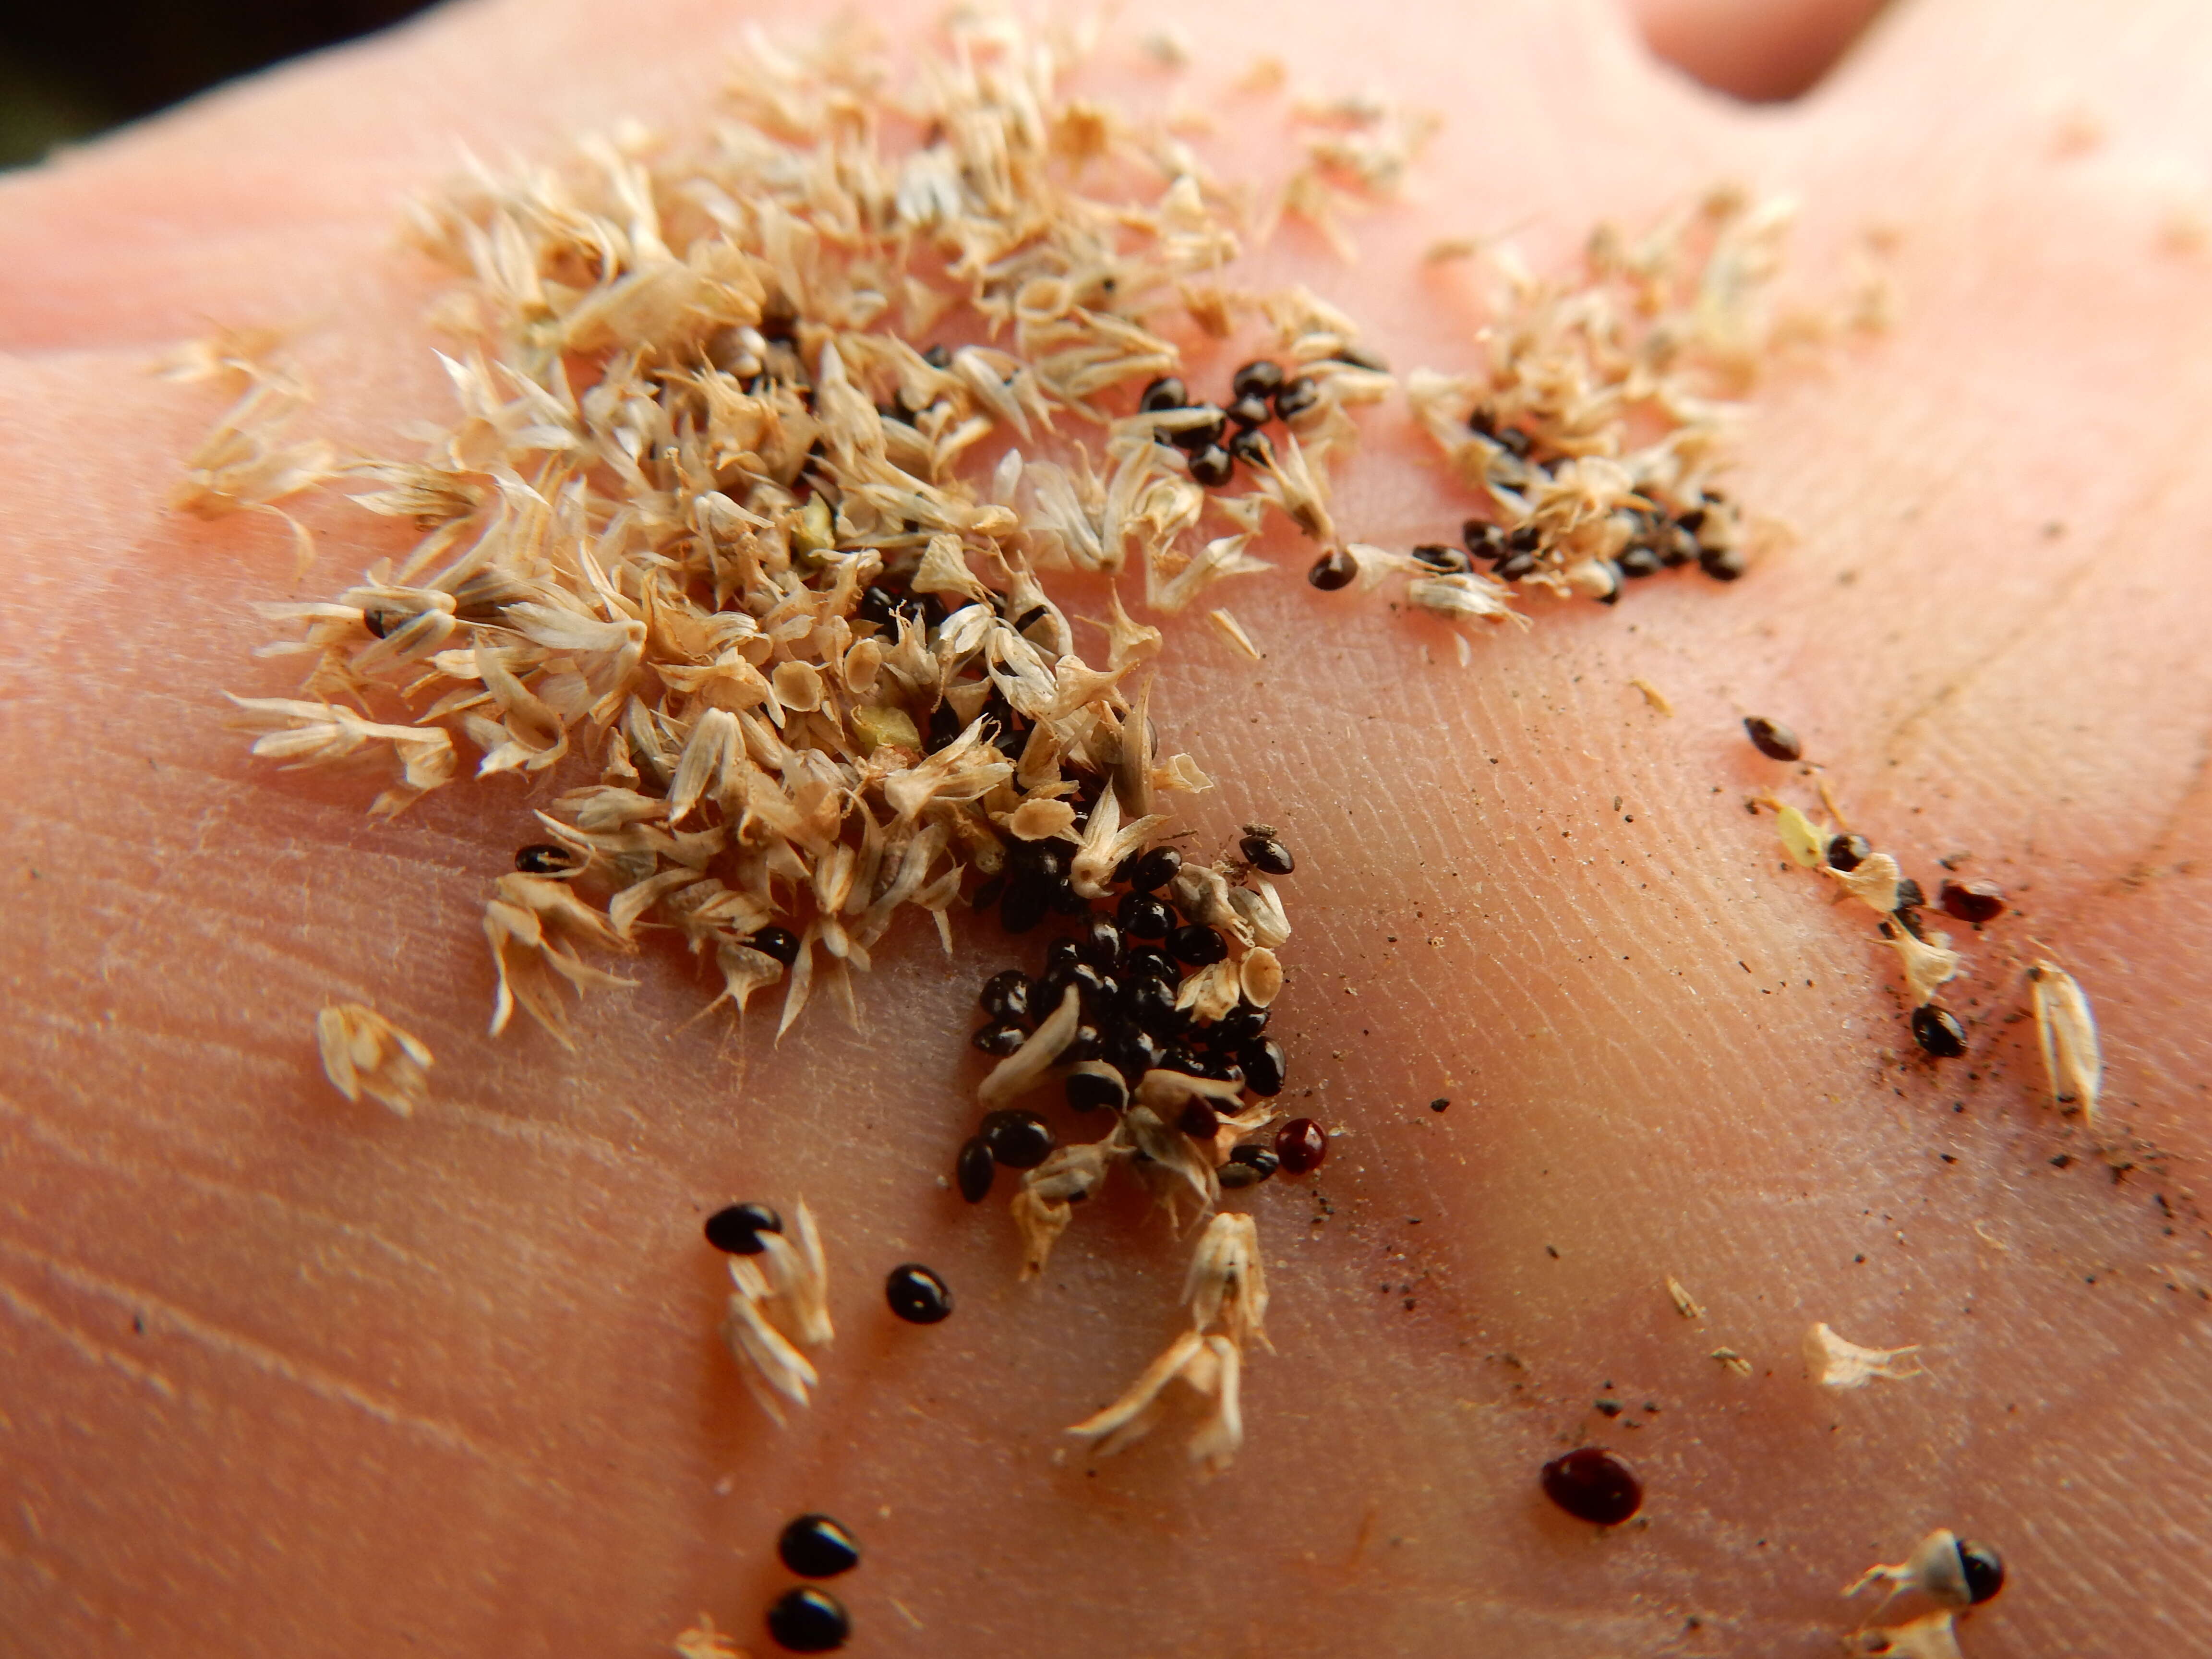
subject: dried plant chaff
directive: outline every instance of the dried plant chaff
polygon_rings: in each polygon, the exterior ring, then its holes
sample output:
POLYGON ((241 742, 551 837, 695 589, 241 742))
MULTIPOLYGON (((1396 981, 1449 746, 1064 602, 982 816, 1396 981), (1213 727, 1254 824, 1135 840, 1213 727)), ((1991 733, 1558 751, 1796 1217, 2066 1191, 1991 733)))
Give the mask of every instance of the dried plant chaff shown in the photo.
POLYGON ((323 1069, 333 1086, 349 1101, 358 1101, 364 1092, 403 1117, 410 1116, 427 1100, 427 1073, 434 1060, 428 1047, 365 1004, 349 1002, 325 1006, 316 1016, 316 1032, 323 1069))
POLYGON ((2094 1123, 2103 1076, 2098 1025, 2088 1000, 2074 977, 2054 963, 2042 958, 2027 969, 2039 1046, 2053 1101, 2058 1104, 2078 1103, 2086 1121, 2094 1123))
POLYGON ((1808 1374, 1818 1385, 1837 1389, 1861 1389, 1874 1380, 1903 1380, 1923 1374, 1917 1344, 1888 1350, 1863 1347, 1840 1337, 1826 1323, 1815 1323, 1807 1333, 1804 1347, 1808 1374))

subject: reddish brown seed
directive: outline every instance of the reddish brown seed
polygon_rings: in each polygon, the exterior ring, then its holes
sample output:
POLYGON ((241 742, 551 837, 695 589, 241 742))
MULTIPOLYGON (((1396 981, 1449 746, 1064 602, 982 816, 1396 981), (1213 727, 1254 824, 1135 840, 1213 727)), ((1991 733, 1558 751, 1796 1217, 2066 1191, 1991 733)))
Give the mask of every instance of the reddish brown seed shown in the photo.
POLYGON ((1193 1099, 1186 1103, 1177 1119, 1177 1127, 1185 1134, 1194 1139, 1211 1141, 1218 1134, 1220 1125, 1218 1114, 1211 1104, 1202 1099, 1193 1099))
POLYGON ((1317 1121, 1309 1118, 1297 1118, 1285 1122, 1277 1132, 1273 1148, 1284 1172, 1294 1175, 1307 1175, 1320 1167, 1328 1154, 1328 1136, 1317 1121))
POLYGON ((1543 1465, 1540 1482, 1546 1497, 1571 1516, 1600 1526, 1616 1526, 1632 1517, 1641 1507, 1644 1495, 1642 1483, 1628 1463, 1616 1454, 1601 1447, 1583 1447, 1543 1465))
POLYGON ((1751 741, 1762 755, 1778 761, 1793 762, 1801 758, 1802 750, 1799 739, 1790 728, 1765 717, 1747 717, 1743 723, 1751 741))
POLYGON ((1348 586, 1358 575, 1357 562, 1344 549, 1336 549, 1321 556, 1309 570, 1307 579, 1311 586, 1323 591, 1334 591, 1348 586))
POLYGON ((1978 926, 1994 920, 2007 908, 2002 889, 1993 882, 1981 881, 1962 883, 1947 879, 1941 884, 1938 903, 1944 912, 1955 919, 1978 926))

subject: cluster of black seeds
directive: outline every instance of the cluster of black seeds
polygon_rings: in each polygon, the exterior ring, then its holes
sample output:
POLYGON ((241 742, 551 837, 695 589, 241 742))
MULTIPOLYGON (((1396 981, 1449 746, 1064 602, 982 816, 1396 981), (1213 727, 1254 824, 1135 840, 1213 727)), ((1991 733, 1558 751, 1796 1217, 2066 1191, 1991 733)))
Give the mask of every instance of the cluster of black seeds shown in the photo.
MULTIPOLYGON (((1231 483, 1237 462, 1263 469, 1273 465, 1274 451, 1263 428, 1275 419, 1294 427, 1321 403, 1321 386, 1310 374, 1287 376, 1279 363, 1263 359, 1247 362, 1233 372, 1231 400, 1224 405, 1192 402, 1183 380, 1170 375, 1151 381, 1139 398, 1139 410, 1143 413, 1188 410, 1200 411, 1207 417, 1173 432, 1160 432, 1158 441, 1181 449, 1188 455, 1191 478, 1206 489, 1218 489, 1231 483)), ((1384 373, 1381 362, 1357 348, 1345 347, 1335 361, 1384 373)))
MULTIPOLYGON (((1913 1009, 1910 1019, 1911 1030, 1918 1046, 1934 1059, 1961 1057, 1967 1048, 1964 1029, 1953 1013, 1931 1001, 1913 1009)), ((1950 917, 1978 927, 2001 915, 2007 907, 2001 888, 1989 882, 1960 883, 1946 878, 1939 890, 1938 905, 1950 917)), ((1885 927, 1893 922, 1917 938, 1924 938, 1921 911, 1926 902, 1923 890, 1917 880, 1908 878, 1899 880, 1896 904, 1885 927)), ((1864 836, 1841 833, 1831 838, 1826 848, 1826 863, 1834 869, 1847 872, 1855 869, 1875 851, 1864 836)))
MULTIPOLYGON (((785 1650, 801 1653, 829 1652, 843 1647, 850 1635, 850 1619, 842 1602, 826 1591, 809 1583, 787 1589, 769 1608, 765 1620, 770 1637, 785 1650)), ((799 1516, 787 1525, 778 1538, 778 1557, 787 1569, 802 1578, 823 1579, 840 1576, 860 1565, 860 1549, 848 1531, 832 1517, 820 1513, 799 1516)))
MULTIPOLYGON (((1130 855, 1115 872, 1112 884, 1121 890, 1109 912, 1076 896, 1065 874, 1072 843, 1027 843, 1018 866, 976 890, 977 906, 995 902, 1009 932, 1027 932, 1050 913, 1080 918, 1074 933, 1052 940, 1038 975, 1009 967, 986 980, 978 999, 987 1019, 970 1036, 974 1047, 994 1058, 1012 1054, 1073 988, 1078 993, 1081 1024, 1057 1062, 1064 1068, 1100 1061, 1090 1069, 1067 1070, 1063 1085, 1066 1106, 1078 1114, 1122 1109, 1146 1070, 1161 1069, 1240 1085, 1256 1098, 1273 1098, 1285 1086, 1286 1062, 1281 1046, 1267 1035, 1270 1011, 1242 1000, 1216 1021, 1200 1021, 1176 1006, 1186 976, 1228 956, 1230 943, 1214 927, 1183 918, 1167 895, 1183 859, 1174 846, 1157 846, 1130 855)), ((998 1166, 1026 1170, 1043 1163, 1059 1143, 1051 1126, 1035 1111, 1006 1108, 987 1114, 955 1161, 957 1186, 969 1202, 988 1196, 998 1166)), ((1270 875, 1288 875, 1296 866, 1291 853, 1272 834, 1255 828, 1239 844, 1244 863, 1270 875)), ((1237 1147, 1221 1177, 1227 1187, 1249 1186, 1272 1175, 1283 1159, 1256 1147, 1237 1147)), ((1176 1127, 1197 1138, 1210 1139, 1218 1129, 1218 1113, 1204 1102, 1192 1102, 1176 1127)))

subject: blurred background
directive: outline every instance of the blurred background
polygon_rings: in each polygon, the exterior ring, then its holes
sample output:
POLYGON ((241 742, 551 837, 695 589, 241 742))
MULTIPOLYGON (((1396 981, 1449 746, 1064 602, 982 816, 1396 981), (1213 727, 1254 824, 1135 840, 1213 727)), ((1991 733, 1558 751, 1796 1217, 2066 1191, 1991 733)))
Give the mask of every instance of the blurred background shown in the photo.
POLYGON ((15 0, 0 7, 0 168, 37 161, 56 146, 76 142, 171 105, 209 87, 289 57, 380 29, 428 8, 426 0, 110 0, 90 7, 15 0))

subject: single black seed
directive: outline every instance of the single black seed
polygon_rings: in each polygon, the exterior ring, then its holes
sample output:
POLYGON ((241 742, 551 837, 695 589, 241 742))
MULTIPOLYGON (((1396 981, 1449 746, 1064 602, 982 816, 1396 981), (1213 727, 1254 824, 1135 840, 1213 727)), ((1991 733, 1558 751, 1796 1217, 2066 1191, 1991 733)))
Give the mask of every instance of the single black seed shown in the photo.
POLYGON ((994 1182, 996 1164, 982 1138, 979 1135, 971 1137, 962 1145, 956 1159, 956 1180, 958 1189, 965 1200, 971 1204, 980 1203, 988 1195, 994 1182))
MULTIPOLYGON (((1179 982, 1180 968, 1164 949, 1149 945, 1139 945, 1127 950, 1123 963, 1122 975, 1125 981, 1143 977, 1150 977, 1164 981, 1172 988, 1179 982)), ((1170 927, 1174 925, 1170 910, 1170 927)))
POLYGON ((1139 411, 1147 413, 1179 409, 1187 405, 1188 395, 1184 384, 1178 377, 1168 376, 1156 379, 1147 385, 1139 398, 1139 411))
POLYGON ((1152 848, 1138 855, 1124 867, 1122 877, 1134 891, 1152 894, 1173 880, 1182 867, 1183 855, 1173 846, 1162 846, 1152 848))
POLYGON ((1632 544, 1623 549, 1615 562, 1624 576, 1633 579, 1639 579, 1657 574, 1663 568, 1661 557, 1653 547, 1641 544, 1632 544))
POLYGON ((1253 429, 1266 424, 1272 417, 1272 410, 1264 398, 1240 397, 1227 405, 1224 411, 1230 421, 1242 431, 1253 429))
POLYGON ((952 1312, 953 1296, 943 1279, 933 1270, 919 1263, 905 1263, 893 1269, 886 1279, 886 1299, 893 1314, 906 1322, 930 1325, 942 1321, 952 1312))
POLYGON ((1062 878, 1051 890, 1050 905, 1054 913, 1066 916, 1079 916, 1090 913, 1090 901, 1074 889, 1071 882, 1062 878))
POLYGON ((1274 459, 1272 444, 1265 433, 1257 429, 1246 429, 1236 433, 1228 442, 1228 452, 1231 459, 1257 470, 1264 470, 1272 466, 1274 459))
POLYGON ((1541 532, 1534 526, 1523 525, 1506 533, 1507 548, 1512 552, 1534 552, 1539 550, 1542 544, 1541 532))
POLYGON ((1027 1034, 1023 1025, 1009 1023, 987 1024, 971 1034, 971 1046, 988 1055, 1002 1058, 1013 1054, 1022 1046, 1027 1034))
POLYGON ((1931 1002, 1913 1009, 1911 1018, 1911 1028, 1916 1041, 1923 1051, 1935 1058, 1948 1059, 1963 1056, 1966 1048, 1965 1032, 1957 1019, 1947 1011, 1931 1002))
POLYGON ((1755 716, 1745 718, 1743 724, 1752 744, 1761 754, 1777 761, 1795 762, 1802 757, 1802 743, 1790 728, 1768 718, 1755 716))
POLYGON ((1599 1447, 1583 1447, 1543 1465, 1540 1485, 1547 1498, 1571 1516, 1599 1526, 1616 1526, 1632 1517, 1641 1507, 1644 1494, 1641 1482, 1627 1462, 1613 1451, 1599 1447))
POLYGON ((985 982, 978 999, 982 1010, 997 1021, 1013 1023, 1024 1022, 1029 1017, 1030 985, 1030 978, 1019 969, 1008 968, 985 982))
POLYGON ((1173 925, 1173 914, 1167 905, 1147 893, 1131 891, 1122 896, 1115 913, 1121 932, 1130 939, 1163 940, 1173 925))
POLYGON ((1074 1072, 1065 1079, 1064 1089, 1066 1103, 1073 1111, 1085 1113, 1103 1109, 1119 1110, 1127 1103, 1127 1086, 1117 1078, 1111 1078, 1091 1073, 1074 1072))
POLYGON ((708 1218, 703 1229, 707 1242, 718 1250, 734 1255, 758 1255, 764 1248, 759 1235, 764 1232, 782 1233, 782 1222, 776 1210, 758 1202, 744 1202, 728 1206, 708 1218))
POLYGON ((2005 1583, 2005 1568, 1996 1549, 1975 1540, 1960 1540, 1956 1545, 1962 1576, 1972 1605, 1980 1605, 1996 1597, 2005 1583))
POLYGON ((564 872, 573 867, 576 861, 574 854, 567 848, 550 843, 535 843, 523 846, 514 855, 514 867, 520 872, 537 874, 549 874, 564 872))
POLYGON ((1323 591, 1335 591, 1348 586, 1358 574, 1358 563, 1347 550, 1339 547, 1322 556, 1309 569, 1307 579, 1312 586, 1323 591))
POLYGON ((1314 408, 1320 402, 1320 387, 1311 378, 1302 375, 1287 381, 1273 393, 1273 401, 1276 415, 1287 423, 1295 422, 1297 418, 1314 408))
POLYGON ((1056 1143, 1051 1128, 1036 1114, 1016 1109, 1002 1109, 985 1115, 979 1133, 996 1162, 1006 1167, 1019 1170, 1033 1169, 1048 1157, 1056 1143))
POLYGON ((1197 1055, 1198 1065, 1194 1075, 1218 1081, 1242 1085, 1245 1080, 1243 1067, 1234 1060, 1219 1054, 1209 1052, 1197 1055))
POLYGON ((977 886, 969 901, 972 909, 988 910, 999 905, 1008 884, 1007 876, 1002 872, 988 878, 977 886))
POLYGON ((1189 465, 1192 479, 1204 488, 1219 488, 1231 482, 1234 471, 1234 465, 1229 451, 1216 442, 1192 454, 1189 465))
POLYGON ((1262 1039, 1243 1048, 1238 1058, 1248 1088, 1258 1097, 1271 1098, 1280 1094, 1284 1084, 1286 1061, 1282 1048, 1272 1039, 1262 1039))
POLYGON ((1103 1039, 1101 1029, 1096 1023, 1080 1023, 1059 1057, 1060 1063, 1066 1064, 1100 1060, 1103 1053, 1103 1039))
POLYGON ((1826 851, 1826 861, 1830 867, 1844 872, 1854 870, 1873 853, 1871 843, 1863 835, 1848 833, 1836 835, 1829 840, 1826 851))
POLYGON ((1595 596, 1599 603, 1611 605, 1618 603, 1624 586, 1623 572, 1617 562, 1611 561, 1599 561, 1601 573, 1607 578, 1610 585, 1606 592, 1595 596))
POLYGON ((1171 930, 1167 941, 1168 953, 1178 961, 1194 967, 1204 967, 1223 959, 1229 953, 1226 943, 1214 929, 1208 925, 1192 923, 1171 930))
POLYGON ((807 1654, 830 1652, 842 1648, 850 1637, 850 1619, 844 1607, 836 1598, 809 1585, 789 1589, 771 1605, 765 1620, 771 1638, 787 1651, 807 1654))
POLYGON ((1066 876, 1071 856, 1076 849, 1072 844, 1062 842, 1048 841, 1018 844, 1026 868, 1042 880, 1054 883, 1066 876))
POLYGON ((1698 550, 1693 536, 1677 524, 1663 524, 1653 535, 1652 543, 1662 565, 1668 568, 1679 568, 1694 561, 1698 556, 1698 550))
POLYGON ((1467 423, 1469 430, 1484 436, 1494 437, 1496 434, 1496 410, 1487 404, 1478 404, 1471 410, 1467 423))
POLYGON ((1130 981, 1123 989, 1120 1006, 1124 1017, 1147 1030, 1165 1034, 1179 1024, 1180 1011, 1176 1007, 1176 990, 1171 982, 1146 975, 1130 981))
POLYGON ((1747 563, 1740 551, 1733 549, 1708 549, 1699 550, 1698 558, 1699 567, 1708 577, 1724 581, 1732 581, 1742 577, 1747 568, 1747 563))
POLYGON ((1231 1164, 1255 1170, 1260 1179, 1266 1179, 1273 1176, 1280 1166, 1280 1160, 1273 1151, 1261 1143, 1248 1141, 1231 1149, 1229 1158, 1231 1164))
POLYGON ((371 608, 364 610, 362 618, 364 628, 379 640, 387 639, 392 630, 405 619, 397 611, 371 608))
POLYGON ((1677 515, 1674 521, 1680 529, 1693 537, 1702 528, 1707 516, 1706 509, 1701 506, 1686 510, 1677 515))
POLYGON ((964 728, 964 723, 950 702, 942 702, 930 714, 925 740, 932 752, 946 746, 958 738, 964 728))
POLYGON ((1240 842, 1240 851, 1246 862, 1269 875, 1287 876, 1294 872, 1295 861, 1288 848, 1277 838, 1255 833, 1244 836, 1240 842))
POLYGON ((786 928, 771 927, 759 930, 746 941, 751 948, 768 955, 787 967, 796 961, 800 947, 800 942, 797 936, 786 928))
POLYGON ((1412 548, 1412 557, 1430 568, 1448 574, 1466 572, 1472 568, 1468 556, 1462 549, 1443 544, 1421 544, 1412 548))
POLYGON ((1536 556, 1530 550, 1516 550, 1509 553, 1495 565, 1494 574, 1499 579, 1509 582, 1517 580, 1531 574, 1536 567, 1536 556))
POLYGON ((860 1561, 859 1548, 851 1535, 839 1522, 827 1515, 815 1513, 800 1516, 786 1525, 778 1540, 778 1556, 787 1569, 802 1577, 823 1579, 836 1577, 854 1568, 860 1561))
MULTIPOLYGON (((1048 945, 1044 959, 1043 975, 1048 976, 1056 971, 1071 967, 1083 959, 1076 941, 1072 939, 1054 939, 1048 945)), ((1038 1008, 1041 1013, 1050 1012, 1050 1006, 1041 1001, 1038 1008)))
POLYGON ((1133 1085, 1136 1084, 1146 1071, 1158 1068, 1164 1055, 1164 1046, 1150 1032, 1134 1026, 1126 1026, 1108 1036, 1105 1060, 1133 1085))
POLYGON ((1080 958, 1103 972, 1110 973, 1119 966, 1123 947, 1121 932, 1113 921, 1103 915, 1094 915, 1084 925, 1077 938, 1077 947, 1080 958))
POLYGON ((1235 369, 1231 381, 1232 392, 1238 399, 1270 398, 1285 382, 1285 374, 1279 363, 1270 360, 1253 360, 1235 369))
POLYGON ((1037 623, 1050 615, 1049 606, 1040 604, 1024 614, 1014 624, 1017 631, 1024 633, 1037 623))
POLYGON ((1947 879, 1940 884, 1938 903, 1944 912, 1955 919, 1978 926, 1994 920, 2004 911, 2007 904, 2001 888, 1992 882, 1982 881, 1962 883, 1947 879))
POLYGON ((895 595, 878 585, 870 585, 864 591, 854 611, 856 618, 885 629, 892 628, 898 609, 898 600, 895 595))
POLYGON ((1000 906, 1000 924, 1006 932, 1018 934, 1030 931, 1042 923, 1051 904, 1056 883, 1049 884, 1025 872, 1023 875, 1009 880, 1000 906))
POLYGON ((940 343, 930 345, 922 354, 925 362, 932 367, 942 370, 950 368, 951 362, 951 354, 947 347, 940 343))
POLYGON ((1898 882, 1893 908, 1894 912, 1905 912, 1918 909, 1925 904, 1924 891, 1916 878, 1904 878, 1898 882))
POLYGON ((1360 346, 1347 343, 1339 347, 1332 355, 1333 361, 1346 363, 1356 368, 1380 374, 1389 373, 1387 363, 1378 354, 1360 346))
POLYGON ((1203 404, 1194 406, 1209 418, 1182 428, 1170 434, 1175 446, 1194 456, 1210 449, 1218 447, 1226 434, 1227 417, 1222 410, 1212 405, 1203 404))
POLYGON ((1504 536, 1499 526, 1490 521, 1469 519, 1462 524, 1462 544, 1471 554, 1495 561, 1505 551, 1504 536))
POLYGON ((1267 1029, 1270 1018, 1270 1009, 1241 1002, 1221 1018, 1212 1028, 1216 1040, 1225 1046, 1241 1048, 1258 1039, 1267 1029))

